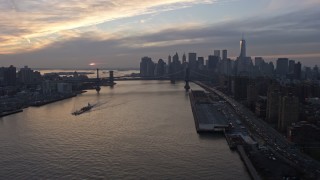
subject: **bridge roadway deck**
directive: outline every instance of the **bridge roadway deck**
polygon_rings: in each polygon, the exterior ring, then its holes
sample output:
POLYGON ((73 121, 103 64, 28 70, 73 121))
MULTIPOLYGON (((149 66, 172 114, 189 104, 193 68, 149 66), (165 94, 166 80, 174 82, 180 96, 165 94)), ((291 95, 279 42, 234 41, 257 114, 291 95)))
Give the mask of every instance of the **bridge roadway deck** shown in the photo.
MULTIPOLYGON (((115 77, 114 80, 115 81, 127 81, 142 80, 170 80, 170 78, 137 78, 133 77, 123 78, 119 78, 115 77)), ((184 80, 182 79, 174 79, 177 80, 184 80)))

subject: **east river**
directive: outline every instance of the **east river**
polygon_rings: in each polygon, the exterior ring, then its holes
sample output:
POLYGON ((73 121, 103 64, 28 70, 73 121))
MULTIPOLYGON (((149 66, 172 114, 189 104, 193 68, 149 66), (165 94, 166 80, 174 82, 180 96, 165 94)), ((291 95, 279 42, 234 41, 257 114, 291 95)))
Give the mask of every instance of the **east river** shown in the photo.
MULTIPOLYGON (((199 136, 196 132, 188 94, 183 90, 184 82, 173 84, 167 81, 120 81, 114 88, 103 87, 98 95, 95 91, 89 91, 76 97, 39 107, 28 107, 24 112, 0 118, 0 179, 238 179, 250 179, 245 167, 237 153, 230 150, 223 135, 199 136), (97 104, 92 110, 78 116, 70 115, 74 111, 88 104, 86 103, 97 104)), ((197 85, 191 84, 192 89, 201 89, 197 85)))

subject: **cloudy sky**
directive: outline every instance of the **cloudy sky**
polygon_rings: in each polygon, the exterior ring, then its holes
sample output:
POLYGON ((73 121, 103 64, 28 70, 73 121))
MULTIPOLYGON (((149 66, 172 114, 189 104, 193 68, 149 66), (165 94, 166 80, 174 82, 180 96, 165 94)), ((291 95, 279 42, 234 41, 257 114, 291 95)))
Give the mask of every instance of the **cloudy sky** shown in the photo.
POLYGON ((180 53, 197 52, 199 56, 207 56, 213 53, 213 49, 228 49, 229 57, 235 57, 239 55, 239 41, 243 32, 247 43, 247 54, 251 56, 262 56, 269 60, 273 60, 279 57, 286 57, 300 61, 305 65, 320 64, 320 0, 151 0, 13 0, 0 0, 0 66, 7 66, 12 64, 18 67, 26 65, 36 68, 87 68, 92 61, 104 68, 125 68, 138 67, 141 56, 150 56, 156 61, 160 58, 167 59, 168 54, 180 53))

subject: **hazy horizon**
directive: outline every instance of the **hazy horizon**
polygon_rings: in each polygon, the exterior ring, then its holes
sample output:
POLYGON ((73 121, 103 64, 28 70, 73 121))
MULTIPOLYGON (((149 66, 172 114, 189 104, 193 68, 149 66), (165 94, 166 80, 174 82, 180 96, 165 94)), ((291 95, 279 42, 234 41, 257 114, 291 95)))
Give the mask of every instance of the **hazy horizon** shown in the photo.
POLYGON ((266 0, 262 1, 236 0, 208 0, 204 1, 188 0, 157 0, 150 2, 135 0, 129 2, 121 0, 101 1, 82 1, 74 0, 65 2, 53 1, 22 1, 10 0, 8 1, 0 1, 1 17, 0 24, 2 28, 0 32, 0 66, 8 66, 12 64, 18 67, 28 66, 32 68, 70 68, 74 69, 89 68, 89 63, 96 62, 100 68, 138 68, 141 57, 148 56, 157 62, 160 58, 167 60, 168 55, 178 52, 181 58, 183 53, 196 52, 198 56, 202 56, 206 58, 213 53, 214 49, 228 49, 228 57, 236 57, 240 54, 239 45, 242 32, 247 42, 247 55, 254 57, 259 56, 263 57, 268 61, 274 61, 281 56, 301 62, 304 66, 314 66, 320 59, 320 31, 319 8, 320 2, 316 0, 266 0))

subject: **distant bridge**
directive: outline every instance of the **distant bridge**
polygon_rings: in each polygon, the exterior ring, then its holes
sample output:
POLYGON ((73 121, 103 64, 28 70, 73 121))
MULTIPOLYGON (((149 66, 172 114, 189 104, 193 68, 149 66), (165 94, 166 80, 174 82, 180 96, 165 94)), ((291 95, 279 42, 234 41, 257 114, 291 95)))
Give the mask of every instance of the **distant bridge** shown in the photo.
POLYGON ((100 78, 99 75, 99 71, 97 68, 97 77, 95 78, 75 79, 71 79, 65 80, 65 82, 72 83, 80 82, 81 83, 94 83, 102 85, 105 84, 112 83, 115 81, 131 81, 150 80, 162 80, 181 81, 190 80, 190 74, 198 75, 199 76, 195 79, 194 75, 192 79, 193 80, 200 80, 202 79, 198 77, 200 76, 207 79, 211 78, 206 75, 200 74, 199 72, 191 71, 190 72, 188 68, 187 69, 178 71, 170 74, 166 74, 161 76, 124 76, 114 77, 113 75, 113 71, 109 71, 109 77, 100 78), (186 74, 182 77, 181 75, 182 73, 186 74))
MULTIPOLYGON (((125 81, 140 80, 171 80, 170 77, 116 77, 115 76, 114 81, 125 81)), ((183 78, 179 78, 182 80, 183 80, 183 78)))
MULTIPOLYGON (((178 71, 170 74, 166 74, 161 76, 151 76, 153 77, 139 76, 134 77, 132 76, 126 76, 114 77, 114 81, 124 81, 141 80, 169 80, 173 81, 174 80, 181 81, 185 81, 185 80, 189 81, 190 79, 190 73, 196 75, 203 77, 207 78, 206 79, 210 78, 206 75, 204 75, 194 71, 189 71, 189 69, 187 68, 184 70, 178 71), (181 76, 181 74, 184 73, 184 76, 181 76), (176 76, 176 75, 180 75, 180 76, 176 76)), ((199 79, 199 76, 197 79, 193 78, 193 80, 201 80, 203 79, 199 79)))
MULTIPOLYGON (((170 74, 166 74, 161 76, 148 77, 130 76, 124 76, 114 77, 113 75, 113 71, 109 71, 109 77, 107 78, 100 78, 99 75, 99 69, 97 69, 97 77, 95 78, 75 79, 71 79, 63 81, 69 83, 82 83, 91 84, 91 86, 95 88, 96 88, 98 92, 100 90, 100 86, 111 86, 115 84, 114 82, 119 81, 139 81, 144 80, 142 81, 151 80, 157 80, 170 81, 173 83, 176 81, 185 81, 186 84, 185 87, 186 90, 190 89, 189 83, 190 79, 190 73, 203 77, 208 78, 208 76, 200 74, 200 73, 194 71, 190 71, 189 68, 184 69, 186 70, 181 70, 170 74), (181 75, 184 73, 184 76, 181 75)), ((198 78, 194 79, 193 77, 193 80, 202 80, 202 79, 198 77, 198 78)))

